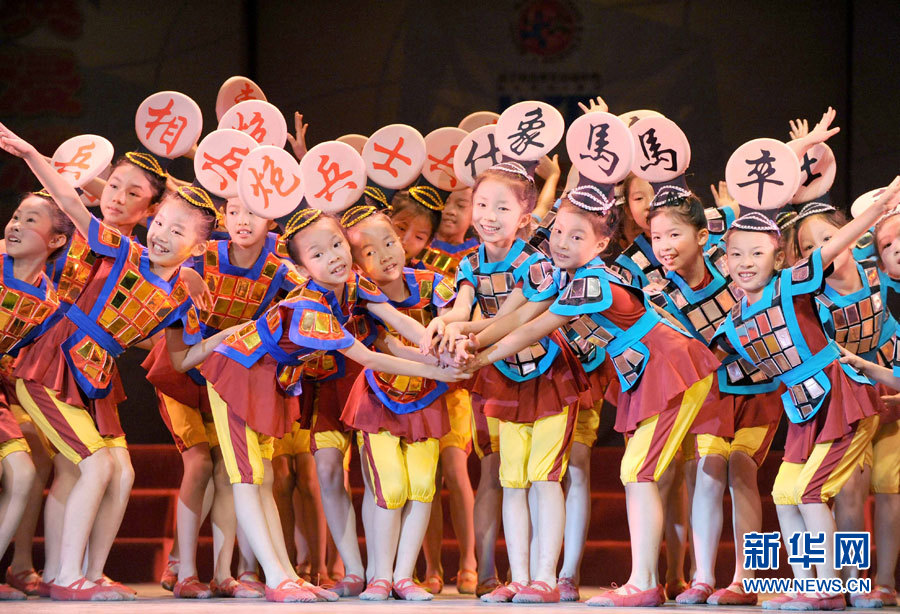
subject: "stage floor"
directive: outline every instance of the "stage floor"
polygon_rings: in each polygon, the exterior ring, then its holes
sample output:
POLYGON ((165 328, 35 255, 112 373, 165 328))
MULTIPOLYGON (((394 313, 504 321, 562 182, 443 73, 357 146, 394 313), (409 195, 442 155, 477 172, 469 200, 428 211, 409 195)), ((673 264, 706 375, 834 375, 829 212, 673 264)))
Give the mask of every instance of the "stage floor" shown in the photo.
MULTIPOLYGON (((609 612, 614 608, 590 608, 583 603, 574 603, 539 605, 484 604, 471 596, 460 596, 451 585, 433 601, 425 604, 392 600, 384 602, 365 602, 354 598, 332 603, 300 604, 275 604, 260 600, 230 599, 194 600, 177 600, 178 612, 209 612, 225 614, 238 612, 242 614, 255 612, 300 611, 305 613, 350 614, 364 609, 368 614, 396 614, 396 608, 409 609, 422 608, 422 614, 449 612, 467 612, 476 608, 494 611, 499 609, 510 610, 520 610, 524 608, 540 608, 542 612, 570 612, 574 611, 609 612)), ((45 599, 30 599, 26 601, 0 602, 0 610, 13 611, 31 614, 45 613, 58 614, 94 613, 171 614, 176 603, 171 593, 154 584, 131 585, 139 592, 138 602, 55 602, 45 599)), ((673 610, 677 607, 678 614, 689 614, 693 612, 724 614, 737 614, 758 611, 760 607, 713 608, 706 606, 675 606, 674 601, 663 608, 624 608, 616 611, 624 612, 673 610)), ((582 599, 586 600, 601 591, 598 587, 582 588, 582 599)))

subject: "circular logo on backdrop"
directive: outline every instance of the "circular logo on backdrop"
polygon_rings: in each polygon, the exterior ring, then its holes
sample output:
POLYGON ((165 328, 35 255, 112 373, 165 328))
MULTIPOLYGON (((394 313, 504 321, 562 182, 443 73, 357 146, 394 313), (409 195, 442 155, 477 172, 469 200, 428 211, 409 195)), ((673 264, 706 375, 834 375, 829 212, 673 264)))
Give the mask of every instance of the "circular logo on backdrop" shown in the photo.
POLYGON ((516 45, 522 54, 535 56, 545 59, 559 59, 573 49, 580 38, 581 28, 581 16, 574 3, 569 0, 526 0, 519 5, 516 20, 513 26, 513 34, 516 45))

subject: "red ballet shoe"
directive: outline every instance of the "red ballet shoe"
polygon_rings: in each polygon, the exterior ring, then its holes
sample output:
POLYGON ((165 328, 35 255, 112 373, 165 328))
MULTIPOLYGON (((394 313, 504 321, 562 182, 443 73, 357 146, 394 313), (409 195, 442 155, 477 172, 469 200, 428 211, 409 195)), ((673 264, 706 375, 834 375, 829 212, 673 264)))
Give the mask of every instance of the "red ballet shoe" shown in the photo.
POLYGON ((42 579, 39 584, 38 589, 37 596, 41 598, 50 598, 50 593, 52 582, 46 582, 42 579))
POLYGON ((479 582, 476 586, 475 595, 479 598, 490 593, 497 588, 501 586, 501 583, 498 577, 494 576, 487 579, 483 582, 479 582))
POLYGON ((236 580, 259 592, 260 594, 265 595, 266 591, 266 585, 257 573, 252 571, 247 571, 240 573, 236 580))
POLYGON ((825 611, 836 610, 844 610, 846 606, 844 594, 832 595, 817 592, 812 594, 800 594, 796 597, 782 604, 780 610, 803 611, 821 610, 825 611))
POLYGON ((387 600, 390 596, 392 588, 392 584, 389 580, 383 579, 376 579, 366 585, 366 589, 359 594, 360 600, 373 601, 382 601, 387 600))
POLYGON ((62 586, 55 584, 50 585, 50 599, 58 601, 118 601, 122 600, 122 596, 119 592, 102 585, 96 584, 88 588, 83 587, 90 581, 83 577, 66 586, 62 586))
POLYGON ((393 583, 393 594, 397 599, 409 601, 431 601, 435 596, 425 588, 415 583, 412 578, 405 578, 393 583))
POLYGON ((419 584, 419 586, 431 594, 436 595, 441 593, 444 585, 442 576, 438 574, 434 574, 427 576, 424 581, 419 584))
POLYGON ((217 582, 214 578, 210 583, 209 587, 214 597, 223 598, 254 599, 263 598, 265 594, 243 582, 241 582, 232 577, 229 577, 221 582, 217 582))
POLYGON ((782 605, 795 598, 796 595, 781 594, 763 602, 761 605, 762 609, 767 610, 780 610, 782 605))
POLYGON ((41 575, 36 572, 33 568, 16 573, 12 572, 11 568, 7 568, 5 576, 7 584, 28 596, 38 596, 39 587, 42 580, 41 575))
POLYGON ((122 600, 137 600, 137 592, 133 589, 119 582, 113 580, 104 574, 98 579, 92 581, 95 583, 109 588, 118 592, 122 595, 122 600))
POLYGON ((178 580, 178 570, 180 562, 179 560, 169 558, 166 563, 166 566, 160 578, 160 584, 162 588, 168 591, 173 591, 174 587, 178 580))
POLYGON ((585 603, 589 606, 610 607, 657 607, 665 604, 665 589, 661 584, 652 589, 642 590, 632 584, 626 584, 619 588, 606 591, 590 599, 585 603))
POLYGON ((666 583, 665 588, 665 593, 668 600, 675 600, 678 596, 689 588, 691 584, 682 579, 680 579, 675 581, 666 583))
POLYGON ((738 582, 734 582, 727 587, 715 591, 706 601, 707 605, 727 606, 756 605, 758 600, 758 595, 755 593, 744 593, 742 589, 742 584, 738 582))
POLYGON ((318 601, 316 595, 293 580, 285 580, 276 587, 272 588, 266 587, 265 596, 267 601, 285 603, 292 603, 301 602, 310 603, 318 601))
POLYGON ((849 597, 851 606, 859 608, 874 608, 891 607, 897 605, 897 594, 896 590, 884 586, 876 585, 870 592, 866 593, 853 594, 849 597))
POLYGON ((527 587, 517 582, 511 582, 508 584, 499 586, 489 593, 486 594, 481 597, 481 601, 487 603, 507 603, 512 601, 516 594, 527 587))
POLYGON ((23 592, 7 584, 0 584, 0 601, 24 600, 27 599, 27 595, 23 592))
POLYGON ((353 597, 361 595, 367 588, 366 584, 364 579, 354 574, 348 574, 330 589, 341 597, 353 597))
POLYGON ((173 588, 173 593, 176 598, 185 599, 207 599, 212 597, 212 592, 209 585, 199 581, 198 577, 194 575, 177 582, 173 588))
POLYGON ((340 597, 336 592, 327 589, 323 587, 317 586, 309 582, 301 581, 297 583, 302 585, 301 586, 315 595, 319 601, 332 602, 338 601, 340 597))
POLYGON ((580 599, 580 593, 578 585, 575 582, 573 578, 564 577, 560 577, 557 585, 560 595, 560 602, 578 602, 580 599))
POLYGON ((715 592, 715 588, 707 583, 701 582, 696 582, 692 581, 690 587, 675 598, 676 603, 682 605, 696 605, 706 603, 708 598, 715 592))
POLYGON ((512 599, 512 603, 558 603, 560 600, 560 592, 558 587, 551 587, 546 583, 542 581, 532 581, 529 585, 519 591, 512 599))

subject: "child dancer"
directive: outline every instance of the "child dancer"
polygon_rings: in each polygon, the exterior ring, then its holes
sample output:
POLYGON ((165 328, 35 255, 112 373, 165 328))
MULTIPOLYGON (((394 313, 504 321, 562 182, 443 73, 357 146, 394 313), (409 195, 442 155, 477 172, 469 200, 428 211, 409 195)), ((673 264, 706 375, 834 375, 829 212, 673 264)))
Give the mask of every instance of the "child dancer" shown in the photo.
MULTIPOLYGON (((176 520, 178 545, 177 582, 173 588, 174 596, 183 598, 230 597, 263 597, 262 593, 231 577, 232 555, 236 530, 231 490, 219 448, 204 382, 197 370, 185 375, 175 372, 169 360, 167 344, 163 340, 156 344, 144 363, 148 379, 156 388, 160 412, 182 455, 184 472, 179 493, 176 520), (210 585, 202 584, 197 577, 196 553, 199 530, 205 516, 202 507, 207 488, 214 475, 215 481, 212 515, 214 542, 214 576, 210 585)), ((235 197, 224 204, 224 225, 230 239, 209 242, 202 257, 196 259, 194 266, 211 292, 211 309, 199 311, 201 334, 206 338, 230 327, 258 317, 301 282, 276 253, 276 237, 268 233, 270 221, 253 214, 235 197)))
MULTIPOLYGON (((568 338, 593 343, 605 349, 615 367, 622 390, 618 399, 617 429, 629 435, 620 477, 625 485, 632 550, 632 573, 627 584, 588 600, 588 605, 611 606, 657 606, 665 601, 664 587, 658 583, 657 564, 663 529, 662 497, 657 483, 674 456, 699 411, 709 389, 717 362, 704 346, 667 322, 638 292, 607 269, 597 257, 605 249, 615 232, 616 212, 611 195, 593 186, 582 186, 569 193, 560 206, 550 239, 555 265, 568 272, 571 280, 551 307, 535 319, 529 314, 522 318, 517 311, 502 327, 513 331, 477 357, 474 368, 517 351, 561 326, 568 338), (652 382, 644 377, 645 372, 654 374, 652 382)), ((476 339, 476 346, 492 342, 487 330, 476 339)))
MULTIPOLYGON (((443 478, 446 483, 450 497, 451 519, 461 555, 456 579, 459 594, 472 594, 476 592, 478 578, 476 570, 474 522, 473 517, 474 495, 468 473, 467 458, 471 448, 471 403, 468 390, 461 386, 453 385, 443 398, 450 416, 450 431, 440 439, 440 453, 436 481, 439 486, 443 478)), ((422 255, 422 265, 451 279, 455 279, 460 260, 477 250, 479 243, 477 237, 470 236, 472 216, 471 187, 449 193, 440 214, 440 223, 433 239, 422 255)), ((441 489, 438 487, 431 510, 431 516, 423 547, 426 563, 424 587, 434 594, 440 593, 443 586, 443 572, 441 564, 441 551, 443 536, 443 507, 441 501, 441 489)), ((420 202, 431 202, 418 194, 422 188, 414 188, 409 191, 420 202)))
MULTIPOLYGON (((5 355, 14 355, 25 345, 38 336, 58 319, 59 302, 51 281, 43 272, 47 262, 64 249, 74 230, 72 223, 48 197, 29 193, 20 202, 4 230, 5 254, 0 257, 0 287, 4 296, 3 308, 6 324, 0 332, 0 351, 5 355)), ((4 377, 0 391, 0 473, 2 477, 2 493, 0 497, 0 551, 4 552, 17 529, 32 495, 35 469, 31 460, 29 446, 9 405, 17 403, 13 387, 4 377)), ((0 600, 26 599, 25 592, 9 585, 0 585, 0 600)), ((8 570, 7 577, 16 576, 8 570)))
MULTIPOLYGON (((815 566, 817 578, 834 578, 832 541, 836 525, 827 504, 842 488, 863 455, 876 427, 877 396, 873 387, 857 372, 840 368, 838 344, 828 340, 818 320, 814 294, 823 287, 826 268, 896 201, 900 185, 898 176, 880 200, 833 235, 831 240, 792 268, 776 275, 776 269, 783 257, 778 246, 778 226, 760 214, 751 212, 735 222, 726 240, 729 272, 746 295, 719 328, 729 347, 789 388, 782 398, 790 422, 784 457, 772 491, 784 537, 806 531, 825 534, 825 564, 815 566)), ((844 598, 842 594, 817 593, 775 597, 768 605, 788 609, 844 609, 844 598)), ((797 565, 793 572, 799 577, 810 574, 797 565)))
MULTIPOLYGON (((431 514, 439 452, 439 441, 449 430, 448 414, 444 399, 447 385, 417 378, 398 377, 391 374, 367 370, 358 377, 340 419, 356 430, 364 466, 377 506, 372 513, 367 530, 370 557, 374 559, 373 576, 360 598, 366 600, 384 600, 393 592, 399 599, 419 601, 432 599, 432 594, 416 585, 412 578, 414 567, 431 514)), ((355 263, 387 296, 391 305, 425 325, 455 297, 455 290, 447 279, 429 270, 415 270, 403 267, 404 249, 389 219, 371 206, 353 207, 343 215, 342 224, 347 231, 355 263)), ((397 346, 394 338, 390 347, 385 342, 397 331, 379 322, 382 331, 379 341, 381 347, 400 356, 411 353, 413 357, 419 356, 418 351, 397 346)))
MULTIPOLYGON (((184 283, 177 276, 183 261, 202 252, 215 219, 208 196, 200 189, 181 189, 178 196, 170 196, 158 212, 149 232, 150 249, 143 248, 90 215, 75 192, 30 145, 0 125, 0 146, 25 160, 97 255, 97 269, 73 303, 65 311, 66 316, 46 332, 15 370, 17 394, 27 412, 61 454, 79 466, 80 474, 65 504, 59 569, 50 590, 52 598, 71 600, 128 598, 130 592, 107 584, 95 582, 82 575, 82 564, 89 535, 96 518, 101 524, 111 519, 96 515, 115 466, 102 435, 86 407, 82 395, 90 399, 108 396, 115 381, 114 356, 145 338, 182 321, 186 342, 197 341, 196 318, 184 283)), ((186 348, 179 358, 189 363, 195 354, 186 348)), ((95 579, 101 580, 102 567, 95 579)))
MULTIPOLYGON (((480 371, 471 389, 476 425, 480 418, 497 418, 499 446, 500 460, 499 479, 503 489, 503 518, 512 582, 481 597, 487 602, 559 602, 556 570, 564 526, 558 522, 565 512, 560 481, 565 473, 580 394, 586 389, 582 368, 561 339, 539 338, 525 352, 480 371), (529 569, 529 486, 536 490, 538 523, 534 530, 537 543, 536 572, 532 578, 529 569)), ((473 223, 483 242, 479 250, 461 262, 457 280, 458 297, 450 317, 466 321, 477 299, 485 320, 447 324, 443 335, 448 339, 485 329, 498 314, 502 315, 524 304, 537 305, 552 298, 555 289, 550 264, 538 250, 517 237, 517 232, 529 226, 536 196, 534 180, 518 162, 504 162, 480 174, 473 188, 473 223)), ((480 508, 476 499, 476 521, 490 523, 494 509, 480 508)), ((440 331, 447 320, 439 316, 428 329, 440 331)), ((482 459, 482 472, 490 471, 492 463, 482 459)))
MULTIPOLYGON (((234 492, 236 514, 265 573, 267 599, 274 601, 314 601, 318 598, 336 600, 337 594, 300 581, 287 557, 283 535, 271 490, 271 438, 282 436, 299 416, 300 408, 293 394, 298 394, 303 362, 325 351, 337 351, 369 368, 437 379, 456 379, 459 374, 369 351, 342 326, 335 312, 341 314, 353 262, 343 233, 336 221, 314 209, 304 208, 292 215, 286 223, 285 235, 292 257, 310 277, 308 281, 258 319, 244 326, 205 360, 202 371, 207 380, 217 433, 234 492)), ((383 304, 387 299, 367 280, 358 280, 373 302, 365 306, 384 321, 401 328, 412 321, 414 330, 421 325, 383 304)))
MULTIPOLYGON (((716 381, 706 402, 716 406, 712 419, 702 424, 695 422, 696 450, 699 457, 692 506, 692 535, 697 566, 690 587, 675 598, 678 604, 712 603, 718 605, 756 605, 757 595, 743 593, 741 580, 753 574, 743 569, 743 534, 761 530, 761 504, 757 483, 757 470, 765 458, 775 433, 781 413, 778 399, 774 394, 778 385, 744 360, 733 354, 718 371, 716 381), (732 582, 727 588, 715 590, 715 564, 722 527, 722 499, 726 485, 731 487, 735 548, 735 571, 732 582)), ((716 329, 737 301, 740 293, 726 270, 724 250, 716 245, 704 255, 702 250, 708 239, 707 222, 701 202, 691 193, 674 190, 667 197, 660 195, 652 202, 648 220, 654 254, 666 270, 666 281, 651 299, 675 316, 697 340, 710 345, 716 329)))

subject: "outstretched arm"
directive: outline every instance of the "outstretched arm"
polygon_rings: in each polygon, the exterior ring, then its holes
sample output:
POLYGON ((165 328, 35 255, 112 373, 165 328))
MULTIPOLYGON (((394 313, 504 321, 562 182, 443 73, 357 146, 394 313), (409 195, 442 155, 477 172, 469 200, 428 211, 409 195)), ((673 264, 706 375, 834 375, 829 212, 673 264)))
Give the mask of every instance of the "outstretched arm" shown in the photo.
POLYGON ((843 363, 847 363, 868 377, 893 389, 900 390, 900 378, 893 375, 892 369, 876 364, 856 355, 842 347, 840 348, 842 356, 839 360, 843 363))
POLYGON ((399 311, 394 307, 385 301, 384 303, 368 303, 367 308, 370 312, 395 330, 403 337, 412 343, 418 343, 423 338, 426 329, 422 324, 409 316, 399 311))
POLYGON ((443 368, 432 365, 428 365, 399 358, 387 354, 372 352, 357 340, 352 346, 341 351, 346 357, 368 369, 400 375, 417 376, 441 381, 450 382, 458 381, 462 379, 468 379, 470 375, 462 372, 455 368, 443 368))
POLYGON ((31 144, 19 137, 4 125, 0 123, 0 148, 11 154, 23 159, 60 208, 73 222, 77 230, 86 237, 92 216, 73 187, 69 184, 31 144))
POLYGON ((489 348, 478 354, 468 368, 474 370, 511 356, 535 343, 570 321, 571 317, 558 315, 545 310, 541 315, 515 330, 489 348))
POLYGON ((786 143, 796 154, 801 160, 807 151, 815 145, 827 140, 840 131, 839 127, 829 128, 835 117, 837 112, 830 106, 823 115, 820 121, 807 133, 786 143))
POLYGON ((837 231, 829 242, 824 244, 821 251, 823 266, 826 266, 835 260, 838 255, 851 246, 864 234, 887 212, 892 210, 900 204, 900 176, 897 176, 885 190, 878 200, 866 209, 857 217, 853 219, 837 231))
POLYGON ((186 345, 183 340, 181 328, 170 327, 165 330, 168 351, 173 366, 177 372, 183 373, 203 362, 221 342, 225 340, 230 334, 240 329, 244 324, 238 324, 217 333, 192 346, 186 345))
POLYGON ((496 343, 514 331, 523 326, 548 310, 553 301, 553 299, 537 302, 527 301, 515 310, 505 315, 496 317, 489 320, 490 324, 476 336, 478 347, 486 347, 496 343))

